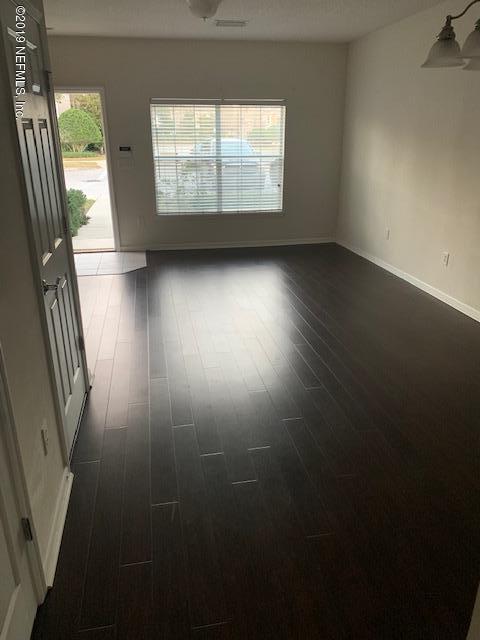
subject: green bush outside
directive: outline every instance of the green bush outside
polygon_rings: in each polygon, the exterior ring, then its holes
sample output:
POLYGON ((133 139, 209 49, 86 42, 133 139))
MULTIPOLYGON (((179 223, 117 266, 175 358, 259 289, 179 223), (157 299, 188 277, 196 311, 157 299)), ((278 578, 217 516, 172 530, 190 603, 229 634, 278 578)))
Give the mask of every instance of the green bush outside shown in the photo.
POLYGON ((68 206, 70 230, 72 236, 76 236, 80 227, 88 223, 89 218, 87 217, 86 212, 91 204, 87 199, 87 197, 83 191, 76 189, 68 189, 67 194, 67 202, 68 206))
POLYGON ((101 105, 100 94, 96 93, 74 93, 70 94, 71 104, 72 107, 86 112, 90 114, 98 126, 101 132, 103 131, 102 114, 102 109, 101 105))
POLYGON ((103 155, 104 148, 103 144, 103 140, 101 143, 90 143, 86 146, 85 151, 88 152, 94 152, 98 155, 103 155))
POLYGON ((82 152, 90 144, 99 144, 103 142, 102 132, 92 116, 88 112, 77 109, 71 108, 62 113, 58 119, 60 138, 63 150, 67 151, 82 152))
POLYGON ((83 151, 78 152, 72 151, 62 151, 62 157, 67 158, 84 158, 97 157, 100 155, 99 151, 91 151, 85 150, 83 151))

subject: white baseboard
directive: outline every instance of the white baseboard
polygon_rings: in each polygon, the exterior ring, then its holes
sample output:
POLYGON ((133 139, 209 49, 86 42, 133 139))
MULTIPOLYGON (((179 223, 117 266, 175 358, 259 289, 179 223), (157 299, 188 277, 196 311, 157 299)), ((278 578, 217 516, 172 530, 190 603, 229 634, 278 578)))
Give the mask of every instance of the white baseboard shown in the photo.
POLYGON ((414 276, 392 265, 377 257, 347 243, 337 239, 336 243, 364 258, 406 281, 420 289, 445 303, 480 323, 480 310, 473 307, 436 288, 414 276))
POLYGON ((120 251, 179 250, 215 249, 234 248, 266 247, 277 246, 302 245, 332 243, 336 241, 333 237, 315 237, 311 238, 290 239, 280 240, 269 240, 247 241, 228 242, 168 243, 158 244, 146 246, 132 245, 121 246, 120 251))
POLYGON ((54 579, 60 548, 63 532, 71 491, 73 480, 73 473, 66 469, 57 500, 56 508, 44 563, 44 570, 47 587, 52 587, 54 579))

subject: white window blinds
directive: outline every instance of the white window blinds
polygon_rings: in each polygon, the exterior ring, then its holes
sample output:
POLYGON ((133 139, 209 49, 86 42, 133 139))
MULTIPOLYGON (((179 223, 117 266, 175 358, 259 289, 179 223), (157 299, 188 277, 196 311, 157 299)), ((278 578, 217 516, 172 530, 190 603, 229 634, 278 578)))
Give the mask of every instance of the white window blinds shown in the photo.
POLYGON ((157 214, 192 214, 258 212, 282 212, 285 117, 285 107, 281 102, 242 104, 219 102, 206 103, 151 101, 151 119, 157 214))

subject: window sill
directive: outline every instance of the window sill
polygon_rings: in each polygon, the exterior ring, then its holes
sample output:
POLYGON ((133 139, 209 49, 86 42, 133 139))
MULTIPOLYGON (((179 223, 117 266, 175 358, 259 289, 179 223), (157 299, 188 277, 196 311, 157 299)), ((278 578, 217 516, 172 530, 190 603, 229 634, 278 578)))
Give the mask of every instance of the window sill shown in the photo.
POLYGON ((256 211, 243 211, 221 212, 196 212, 174 213, 154 213, 155 217, 164 219, 179 218, 198 218, 213 217, 217 218, 232 217, 281 217, 285 215, 285 210, 266 211, 258 210, 256 211))

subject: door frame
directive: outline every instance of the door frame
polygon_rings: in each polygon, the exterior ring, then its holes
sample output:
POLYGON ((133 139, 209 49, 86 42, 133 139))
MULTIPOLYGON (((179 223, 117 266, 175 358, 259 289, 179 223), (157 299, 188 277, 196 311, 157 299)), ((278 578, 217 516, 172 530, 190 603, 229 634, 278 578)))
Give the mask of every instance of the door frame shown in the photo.
POLYGON ((104 143, 106 160, 109 191, 111 216, 113 229, 114 251, 120 251, 120 239, 119 232, 118 217, 115 199, 115 191, 113 187, 112 158, 109 137, 108 120, 107 116, 105 87, 101 86, 69 85, 61 85, 52 87, 53 96, 57 93, 98 93, 100 98, 103 126, 104 143))
MULTIPOLYGON (((50 340, 44 302, 44 294, 42 286, 40 259, 37 255, 27 194, 26 182, 21 159, 21 153, 13 106, 8 120, 16 146, 16 170, 22 185, 23 213, 27 231, 31 268, 37 300, 49 374, 49 382, 52 393, 62 457, 65 467, 70 468, 70 460, 73 447, 69 450, 66 437, 64 413, 57 390, 53 357, 50 345, 50 340)), ((77 318, 79 337, 85 347, 85 341, 78 286, 71 235, 69 232, 67 199, 63 168, 61 164, 61 151, 53 88, 51 67, 44 16, 29 0, 11 0, 14 5, 22 5, 41 25, 40 34, 45 70, 46 95, 51 123, 53 142, 56 151, 54 155, 55 169, 58 175, 62 214, 65 232, 66 252, 71 275, 74 311, 77 318)), ((81 362, 85 383, 84 407, 91 385, 85 348, 80 349, 81 362)), ((0 13, 0 50, 8 56, 8 49, 4 34, 4 24, 0 13)), ((82 407, 79 424, 83 413, 82 407)))
MULTIPOLYGON (((0 342, 0 401, 4 406, 4 435, 5 453, 12 469, 11 486, 17 502, 17 506, 20 517, 28 518, 32 534, 32 540, 26 546, 31 577, 38 605, 43 602, 48 588, 43 567, 35 524, 28 493, 27 483, 23 466, 21 460, 20 447, 11 402, 11 397, 2 345, 0 342)), ((0 414, 0 421, 3 419, 0 414)))

